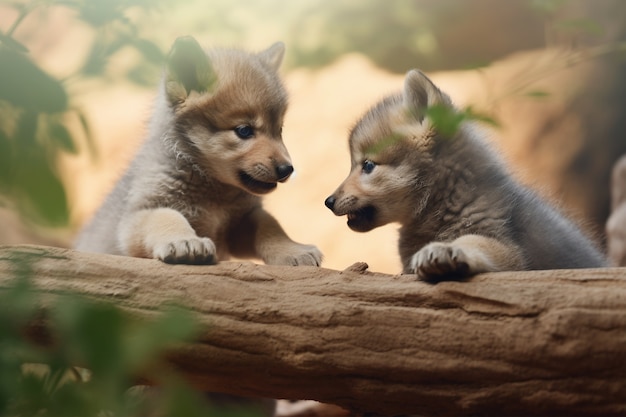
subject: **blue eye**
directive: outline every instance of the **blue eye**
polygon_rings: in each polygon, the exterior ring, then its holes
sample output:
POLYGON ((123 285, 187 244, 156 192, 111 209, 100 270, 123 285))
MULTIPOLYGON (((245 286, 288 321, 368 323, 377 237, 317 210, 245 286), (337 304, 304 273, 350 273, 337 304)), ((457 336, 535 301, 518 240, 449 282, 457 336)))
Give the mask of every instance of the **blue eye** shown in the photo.
POLYGON ((362 165, 362 172, 366 174, 368 174, 372 172, 376 166, 376 163, 370 160, 365 160, 362 165))
POLYGON ((239 138, 244 139, 248 139, 253 137, 255 132, 254 133, 254 128, 249 125, 240 125, 236 127, 235 126, 234 131, 239 138))

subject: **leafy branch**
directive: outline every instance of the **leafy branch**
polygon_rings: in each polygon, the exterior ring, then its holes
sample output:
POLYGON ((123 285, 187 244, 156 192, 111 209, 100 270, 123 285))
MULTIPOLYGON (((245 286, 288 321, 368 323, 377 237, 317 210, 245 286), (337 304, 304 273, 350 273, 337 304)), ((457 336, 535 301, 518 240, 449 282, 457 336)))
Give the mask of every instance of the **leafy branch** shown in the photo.
POLYGON ((48 226, 66 226, 69 220, 69 211, 65 191, 57 170, 58 156, 63 153, 75 154, 82 150, 76 134, 85 138, 87 148, 91 155, 95 155, 95 146, 87 117, 81 109, 72 103, 73 93, 69 92, 67 82, 78 77, 106 77, 108 60, 128 45, 138 51, 144 59, 126 74, 130 80, 145 84, 155 74, 163 58, 163 54, 159 47, 148 39, 141 38, 136 24, 126 14, 132 8, 152 9, 164 1, 128 0, 33 0, 28 1, 14 1, 8 5, 17 11, 17 16, 6 31, 0 31, 0 205, 8 206, 18 211, 25 219, 48 226), (42 7, 63 7, 75 10, 78 17, 92 27, 96 35, 84 62, 73 75, 60 80, 48 74, 29 53, 29 49, 16 38, 17 30, 33 12, 42 7), (72 120, 79 130, 70 127, 72 120))
POLYGON ((173 305, 156 312, 154 320, 147 321, 132 317, 112 304, 97 302, 69 293, 52 303, 45 303, 34 287, 32 281, 34 264, 44 258, 52 256, 43 251, 28 254, 15 252, 7 260, 13 264, 13 282, 0 288, 0 415, 19 417, 33 416, 46 417, 91 417, 112 416, 127 417, 143 415, 159 410, 159 415, 186 416, 193 417, 223 415, 219 410, 211 408, 198 393, 190 389, 163 361, 164 353, 173 346, 192 339, 199 328, 199 323, 190 311, 173 305), (29 324, 40 319, 42 305, 46 305, 45 312, 52 324, 47 348, 42 348, 25 337, 24 330, 29 324), (160 385, 160 396, 151 395, 140 387, 130 388, 138 375, 144 375, 160 385), (147 368, 153 371, 146 375, 147 368))

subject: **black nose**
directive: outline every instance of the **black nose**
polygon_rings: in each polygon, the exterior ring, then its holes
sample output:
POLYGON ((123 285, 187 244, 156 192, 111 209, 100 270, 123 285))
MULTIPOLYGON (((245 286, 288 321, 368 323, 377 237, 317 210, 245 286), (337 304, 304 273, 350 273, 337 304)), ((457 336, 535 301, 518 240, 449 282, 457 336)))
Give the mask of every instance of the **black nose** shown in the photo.
POLYGON ((330 196, 325 200, 325 204, 329 209, 333 210, 335 203, 336 199, 332 196, 330 196))
POLYGON ((293 166, 289 164, 282 164, 284 165, 280 165, 276 166, 276 174, 279 182, 280 181, 286 181, 293 172, 294 170, 293 166))

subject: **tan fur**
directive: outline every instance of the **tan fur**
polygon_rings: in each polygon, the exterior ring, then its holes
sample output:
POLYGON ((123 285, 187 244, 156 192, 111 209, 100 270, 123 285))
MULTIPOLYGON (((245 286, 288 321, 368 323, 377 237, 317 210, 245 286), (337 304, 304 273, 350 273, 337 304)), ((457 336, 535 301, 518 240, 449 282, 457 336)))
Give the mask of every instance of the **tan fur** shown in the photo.
POLYGON ((528 189, 520 185, 507 173, 499 156, 493 152, 470 123, 462 123, 453 137, 445 137, 428 115, 428 111, 438 107, 452 114, 456 112, 448 96, 443 93, 421 72, 414 70, 407 74, 402 94, 387 97, 369 110, 353 128, 350 135, 351 173, 325 203, 338 216, 347 215, 349 227, 356 231, 365 232, 388 223, 400 223, 399 250, 404 273, 415 273, 423 279, 461 278, 484 272, 509 270, 596 267, 607 265, 604 257, 573 223, 528 189))
POLYGON ((283 120, 287 105, 287 95, 277 73, 284 53, 284 46, 279 43, 258 54, 234 50, 212 50, 205 53, 191 37, 178 39, 172 48, 160 95, 157 100, 148 137, 126 173, 89 224, 80 234, 75 247, 80 250, 153 258, 170 263, 210 264, 231 257, 257 257, 270 264, 297 265, 320 265, 322 256, 317 247, 296 243, 289 238, 275 219, 263 209, 261 195, 273 191, 278 183, 286 181, 293 169, 289 155, 281 136, 283 120), (242 126, 250 128, 253 134, 243 138, 237 130, 242 126))

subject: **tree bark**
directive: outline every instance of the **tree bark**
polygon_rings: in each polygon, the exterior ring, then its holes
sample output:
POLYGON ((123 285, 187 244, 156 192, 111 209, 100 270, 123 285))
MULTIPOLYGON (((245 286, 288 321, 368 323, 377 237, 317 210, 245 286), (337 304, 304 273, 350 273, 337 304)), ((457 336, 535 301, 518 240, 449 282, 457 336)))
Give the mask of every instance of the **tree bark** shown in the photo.
POLYGON ((198 389, 250 396, 315 400, 336 404, 357 412, 391 416, 405 414, 456 416, 469 415, 626 415, 626 269, 618 268, 495 273, 479 275, 466 282, 423 283, 408 275, 389 275, 369 272, 363 263, 342 271, 311 267, 266 266, 251 263, 225 262, 215 266, 168 265, 152 260, 83 253, 58 248, 31 246, 0 246, 0 290, 11 284, 13 257, 27 253, 42 254, 33 266, 36 287, 52 298, 62 290, 71 290, 94 299, 110 301, 134 313, 150 316, 166 301, 179 300, 199 314, 204 329, 196 341, 177 348, 167 357, 198 389))

